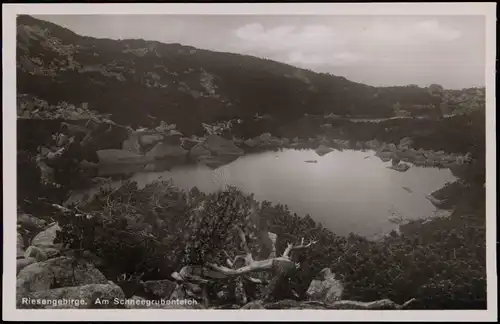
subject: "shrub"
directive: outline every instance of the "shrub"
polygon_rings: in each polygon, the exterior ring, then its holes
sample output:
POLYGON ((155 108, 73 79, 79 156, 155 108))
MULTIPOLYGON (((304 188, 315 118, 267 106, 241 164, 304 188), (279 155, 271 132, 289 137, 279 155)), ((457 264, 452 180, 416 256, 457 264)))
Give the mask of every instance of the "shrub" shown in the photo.
MULTIPOLYGON (((388 298, 400 304, 414 297, 419 301, 414 307, 431 309, 484 308, 486 301, 484 216, 467 217, 456 214, 449 218, 418 222, 399 234, 395 233, 379 241, 372 241, 352 234, 346 237, 337 236, 312 220, 310 216, 302 217, 291 213, 286 206, 265 201, 257 205, 257 214, 265 220, 265 228, 278 234, 281 239, 277 243, 277 252, 282 254, 287 242, 295 243, 302 237, 320 241, 313 248, 293 255, 294 260, 301 263, 291 282, 302 299, 312 278, 323 268, 330 267, 344 282, 346 299, 366 301, 388 298)), ((231 228, 236 224, 245 229, 251 249, 256 252, 259 248, 255 228, 261 226, 258 220, 252 217, 252 207, 256 203, 253 197, 233 188, 207 195, 195 190, 184 192, 174 187, 168 182, 155 182, 139 190, 136 183, 129 181, 117 189, 105 189, 79 209, 95 217, 58 217, 63 230, 58 238, 73 248, 89 250, 109 262, 105 272, 111 278, 123 273, 136 275, 144 272, 144 279, 164 279, 184 265, 201 265, 211 262, 223 265, 228 255, 242 254, 237 235, 231 228)), ((219 288, 228 282, 217 284, 219 288)))

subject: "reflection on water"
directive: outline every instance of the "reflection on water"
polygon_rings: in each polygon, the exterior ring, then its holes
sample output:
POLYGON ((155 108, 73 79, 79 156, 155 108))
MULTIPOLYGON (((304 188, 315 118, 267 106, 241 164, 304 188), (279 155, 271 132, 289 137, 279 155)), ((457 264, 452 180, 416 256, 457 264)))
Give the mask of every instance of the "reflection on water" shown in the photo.
POLYGON ((291 211, 301 215, 309 213, 312 217, 337 234, 344 235, 352 232, 367 236, 385 233, 397 227, 388 220, 395 213, 406 219, 432 216, 437 210, 424 196, 441 187, 448 181, 453 181, 454 177, 449 170, 418 167, 414 166, 405 172, 398 172, 387 168, 391 163, 385 163, 376 157, 372 151, 365 152, 348 150, 343 152, 335 151, 321 157, 312 150, 286 150, 278 152, 268 152, 243 156, 229 164, 214 170, 202 165, 181 167, 169 171, 156 173, 137 173, 132 178, 141 187, 157 179, 172 179, 174 184, 186 190, 195 186, 208 193, 223 188, 227 185, 236 186, 249 193, 254 193, 257 200, 265 200, 288 205, 291 211), (317 163, 304 163, 308 160, 317 160, 317 163))

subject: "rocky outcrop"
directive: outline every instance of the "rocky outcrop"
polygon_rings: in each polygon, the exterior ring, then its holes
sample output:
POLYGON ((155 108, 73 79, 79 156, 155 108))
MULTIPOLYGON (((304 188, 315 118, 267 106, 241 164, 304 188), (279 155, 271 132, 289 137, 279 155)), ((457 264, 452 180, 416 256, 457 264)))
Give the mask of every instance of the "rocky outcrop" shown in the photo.
POLYGON ((47 309, 82 309, 105 308, 123 308, 125 306, 115 303, 115 300, 119 301, 123 301, 125 296, 120 287, 112 283, 107 282, 96 284, 85 284, 78 286, 64 287, 53 289, 47 289, 41 290, 24 295, 17 295, 17 307, 23 309, 34 309, 38 308, 47 309))
POLYGON ((314 301, 318 301, 326 303, 332 303, 341 300, 344 288, 341 282, 335 279, 335 275, 331 271, 331 270, 325 267, 311 283, 306 293, 308 300, 314 301))
POLYGON ((107 280, 101 272, 95 268, 89 263, 85 261, 76 260, 70 257, 58 257, 46 261, 33 263, 23 268, 17 276, 16 284, 17 294, 23 296, 31 292, 47 290, 56 287, 63 287, 76 286, 90 284, 106 284, 107 280))

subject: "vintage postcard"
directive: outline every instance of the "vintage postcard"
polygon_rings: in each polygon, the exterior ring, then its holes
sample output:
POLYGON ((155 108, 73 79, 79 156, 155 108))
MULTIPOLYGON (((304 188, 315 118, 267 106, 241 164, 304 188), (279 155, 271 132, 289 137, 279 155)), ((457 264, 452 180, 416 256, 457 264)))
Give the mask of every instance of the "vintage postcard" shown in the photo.
POLYGON ((495 321, 497 315, 496 238, 495 66, 496 32, 496 3, 183 4, 20 4, 3 6, 4 234, 4 320, 229 320, 371 320, 495 321))

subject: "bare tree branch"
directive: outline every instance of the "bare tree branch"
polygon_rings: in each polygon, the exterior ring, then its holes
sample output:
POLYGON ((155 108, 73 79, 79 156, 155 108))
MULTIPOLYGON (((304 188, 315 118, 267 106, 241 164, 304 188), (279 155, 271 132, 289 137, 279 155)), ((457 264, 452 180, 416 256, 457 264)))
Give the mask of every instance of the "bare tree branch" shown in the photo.
POLYGON ((317 243, 317 241, 312 241, 306 245, 304 245, 304 238, 301 239, 301 244, 297 246, 295 246, 291 243, 288 243, 287 247, 283 253, 282 257, 289 257, 289 254, 293 251, 309 248, 311 246, 317 243))

